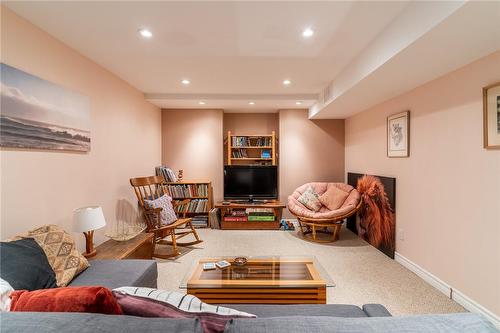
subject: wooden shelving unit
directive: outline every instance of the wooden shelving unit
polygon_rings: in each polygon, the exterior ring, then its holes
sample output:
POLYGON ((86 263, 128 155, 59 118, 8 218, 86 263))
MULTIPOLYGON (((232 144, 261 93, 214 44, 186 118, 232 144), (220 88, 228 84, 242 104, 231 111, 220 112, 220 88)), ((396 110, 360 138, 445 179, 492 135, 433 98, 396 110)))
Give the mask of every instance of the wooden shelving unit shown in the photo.
POLYGON ((236 135, 229 131, 228 130, 227 141, 227 165, 242 164, 246 164, 252 162, 270 162, 270 165, 277 165, 276 133, 273 130, 271 134, 258 135, 260 134, 246 135, 236 135), (267 150, 270 151, 270 157, 262 157, 262 153, 267 150), (242 140, 246 142, 240 145, 235 145, 235 141, 238 142, 242 140), (261 145, 263 141, 267 144, 265 145, 261 145))
POLYGON ((174 201, 179 201, 187 199, 191 202, 191 201, 196 200, 207 200, 206 210, 196 212, 187 210, 188 206, 187 206, 181 211, 177 211, 178 215, 186 214, 186 217, 203 216, 207 216, 207 226, 210 227, 210 216, 209 212, 213 207, 213 191, 212 187, 211 182, 207 181, 183 181, 179 182, 165 182, 168 193, 169 191, 168 195, 172 197, 174 201), (189 189, 190 185, 191 187, 206 186, 206 195, 194 195, 199 193, 187 190, 188 191, 177 191, 183 193, 178 193, 174 190, 173 186, 184 189, 189 189))

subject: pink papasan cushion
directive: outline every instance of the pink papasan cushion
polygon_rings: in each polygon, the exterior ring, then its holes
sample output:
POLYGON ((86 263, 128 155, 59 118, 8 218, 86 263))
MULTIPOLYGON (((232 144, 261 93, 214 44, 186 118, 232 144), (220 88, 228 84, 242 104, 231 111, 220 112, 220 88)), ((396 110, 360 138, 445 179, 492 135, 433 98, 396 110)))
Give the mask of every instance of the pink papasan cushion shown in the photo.
POLYGON ((297 188, 288 198, 288 208, 291 213, 299 217, 322 219, 332 219, 339 217, 348 213, 355 209, 360 200, 360 194, 355 188, 350 185, 343 183, 336 183, 314 182, 305 184, 297 188), (320 196, 332 186, 334 186, 348 194, 347 198, 339 208, 335 210, 330 210, 323 205, 318 212, 311 211, 297 200, 301 195, 310 185, 319 196, 320 196))

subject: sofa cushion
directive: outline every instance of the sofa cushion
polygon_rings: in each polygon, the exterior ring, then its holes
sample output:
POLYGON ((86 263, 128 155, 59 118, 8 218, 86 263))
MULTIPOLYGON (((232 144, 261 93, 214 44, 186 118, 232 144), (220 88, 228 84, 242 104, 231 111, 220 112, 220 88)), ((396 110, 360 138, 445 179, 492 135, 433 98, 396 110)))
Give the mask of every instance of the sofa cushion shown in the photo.
POLYGON ((493 333, 498 332, 493 325, 480 315, 469 313, 461 313, 459 314, 430 315, 391 317, 347 318, 325 317, 320 316, 316 317, 305 317, 301 316, 289 317, 260 318, 248 319, 233 319, 227 324, 225 332, 232 333, 253 333, 268 332, 279 333, 312 332, 357 333, 418 333, 422 332, 431 333, 493 333))
POLYGON ((302 204, 309 209, 315 212, 319 211, 322 205, 318 198, 318 195, 310 185, 297 199, 302 204))
POLYGON ((50 288, 56 287, 56 277, 54 272, 48 261, 46 256, 43 250, 35 240, 30 238, 9 242, 0 242, 0 276, 11 285, 13 289, 20 290, 32 290, 50 288))
POLYGON ((205 332, 223 332, 227 321, 233 318, 255 317, 255 315, 220 306, 206 304, 198 298, 194 296, 172 291, 161 290, 149 288, 122 287, 112 291, 125 314, 143 317, 184 318, 199 318, 203 327, 205 332))
POLYGON ((145 199, 144 202, 145 207, 151 209, 158 208, 162 208, 160 214, 160 218, 161 224, 165 225, 169 225, 177 220, 177 216, 174 210, 172 203, 172 198, 165 194, 158 198, 153 200, 145 199))
POLYGON ((82 312, 91 313, 114 314, 120 315, 124 314, 110 290, 103 287, 93 286, 95 287, 67 287, 29 291, 24 290, 14 291, 11 295, 12 304, 11 305, 11 311, 36 312, 82 312))
POLYGON ((75 243, 71 235, 56 225, 46 225, 15 237, 14 239, 32 238, 38 243, 45 253, 47 259, 55 274, 58 287, 64 287, 77 275, 89 266, 87 259, 77 250, 75 243))
POLYGON ((98 332, 107 333, 126 333, 149 332, 186 332, 203 333, 198 319, 175 319, 153 318, 144 318, 122 315, 121 316, 83 313, 65 313, 9 312, 7 313, 0 313, 0 321, 2 325, 1 332, 42 333, 94 333, 98 332))
MULTIPOLYGON (((220 305, 230 307, 236 310, 247 312, 254 314, 260 318, 291 316, 321 316, 344 317, 365 317, 368 315, 359 307, 354 305, 338 304, 301 304, 281 305, 259 304, 222 304, 220 305)), ((385 309, 381 304, 380 306, 385 309)))
POLYGON ((157 284, 157 264, 155 260, 143 260, 129 259, 127 260, 99 260, 91 261, 91 266, 75 278, 70 284, 70 286, 103 286, 112 289, 118 288, 123 286, 146 287, 156 288, 157 284))

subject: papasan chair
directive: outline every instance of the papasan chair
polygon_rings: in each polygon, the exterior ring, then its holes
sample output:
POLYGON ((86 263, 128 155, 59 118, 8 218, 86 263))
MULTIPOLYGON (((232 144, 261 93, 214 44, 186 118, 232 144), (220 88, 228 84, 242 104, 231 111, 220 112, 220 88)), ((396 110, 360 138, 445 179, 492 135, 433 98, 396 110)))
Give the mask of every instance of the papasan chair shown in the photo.
POLYGON ((343 221, 344 219, 353 215, 361 208, 362 202, 360 194, 355 188, 347 184, 341 183, 333 183, 316 182, 305 184, 297 188, 288 198, 288 210, 297 217, 302 235, 307 240, 326 243, 338 240, 343 221), (319 233, 324 237, 319 237, 319 233))

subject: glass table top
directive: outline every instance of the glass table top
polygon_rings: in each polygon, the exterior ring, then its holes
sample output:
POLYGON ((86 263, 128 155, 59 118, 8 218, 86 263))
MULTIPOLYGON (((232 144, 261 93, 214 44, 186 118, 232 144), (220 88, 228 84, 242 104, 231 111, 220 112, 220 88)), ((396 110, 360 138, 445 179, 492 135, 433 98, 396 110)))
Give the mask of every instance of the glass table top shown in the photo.
POLYGON ((227 256, 214 257, 197 259, 187 273, 181 283, 180 288, 188 288, 255 287, 264 288, 268 287, 273 288, 307 287, 323 285, 327 287, 334 287, 335 285, 331 278, 323 268, 315 257, 311 256, 266 256, 250 257, 246 256, 248 262, 244 265, 239 266, 233 263, 235 257, 227 256), (223 269, 218 268, 210 270, 203 270, 203 263, 214 263, 221 260, 226 260, 232 265, 223 269))

